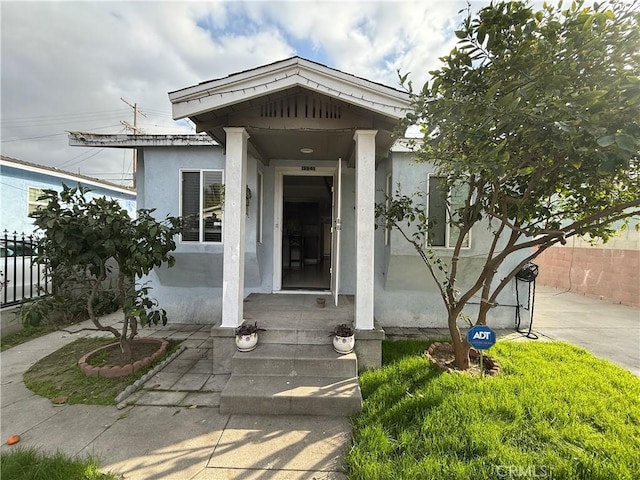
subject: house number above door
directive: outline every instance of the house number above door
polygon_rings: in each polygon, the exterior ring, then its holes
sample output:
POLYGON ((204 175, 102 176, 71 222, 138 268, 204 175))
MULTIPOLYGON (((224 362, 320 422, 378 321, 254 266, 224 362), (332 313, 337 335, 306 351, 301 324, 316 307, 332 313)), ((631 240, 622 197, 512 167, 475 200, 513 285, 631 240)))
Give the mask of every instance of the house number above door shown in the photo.
POLYGON ((316 169, 316 167, 314 166, 301 166, 301 170, 304 171, 315 171, 316 169))

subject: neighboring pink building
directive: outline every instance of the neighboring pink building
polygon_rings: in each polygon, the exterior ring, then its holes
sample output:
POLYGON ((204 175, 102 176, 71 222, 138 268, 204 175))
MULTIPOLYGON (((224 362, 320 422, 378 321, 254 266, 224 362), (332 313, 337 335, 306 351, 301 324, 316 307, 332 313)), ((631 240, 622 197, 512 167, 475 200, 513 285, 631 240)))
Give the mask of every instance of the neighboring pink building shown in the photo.
POLYGON ((599 298, 606 301, 632 306, 640 306, 640 233, 635 230, 635 221, 628 228, 605 244, 591 246, 587 241, 579 239, 570 239, 565 246, 551 247, 534 260, 540 266, 539 283, 561 289, 599 298))

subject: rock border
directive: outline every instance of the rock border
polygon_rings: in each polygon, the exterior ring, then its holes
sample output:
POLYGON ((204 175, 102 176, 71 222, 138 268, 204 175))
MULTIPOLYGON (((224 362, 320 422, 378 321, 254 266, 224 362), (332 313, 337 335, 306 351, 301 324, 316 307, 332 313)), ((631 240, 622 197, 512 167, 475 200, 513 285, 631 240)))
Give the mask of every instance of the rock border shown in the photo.
POLYGON ((159 344, 158 350, 149 357, 121 366, 107 366, 97 367, 86 363, 89 357, 102 350, 118 345, 120 344, 117 342, 98 348, 82 356, 78 362, 81 370, 85 375, 92 377, 114 378, 128 375, 152 363, 161 356, 165 354, 168 346, 168 341, 164 339, 154 338, 145 338, 135 339, 133 343, 159 344))
MULTIPOLYGON (((453 346, 451 343, 433 342, 428 348, 425 353, 430 362, 446 372, 460 371, 452 367, 439 361, 431 355, 436 348, 443 347, 450 348, 453 352, 453 346)), ((501 372, 501 365, 494 359, 487 355, 483 355, 483 367, 485 375, 496 376, 501 372)), ((471 347, 470 352, 470 358, 475 360, 479 359, 480 355, 478 351, 471 347)))

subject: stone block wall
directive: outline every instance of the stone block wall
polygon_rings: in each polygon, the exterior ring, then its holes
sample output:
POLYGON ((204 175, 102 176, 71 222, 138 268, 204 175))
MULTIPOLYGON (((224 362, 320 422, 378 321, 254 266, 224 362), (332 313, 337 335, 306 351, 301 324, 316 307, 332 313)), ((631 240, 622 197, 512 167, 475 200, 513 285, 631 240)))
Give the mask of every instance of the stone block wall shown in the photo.
POLYGON ((533 261, 541 267, 538 279, 539 284, 551 286, 556 288, 599 298, 610 302, 632 306, 640 306, 640 249, 632 249, 579 246, 574 246, 570 245, 549 248, 533 261))

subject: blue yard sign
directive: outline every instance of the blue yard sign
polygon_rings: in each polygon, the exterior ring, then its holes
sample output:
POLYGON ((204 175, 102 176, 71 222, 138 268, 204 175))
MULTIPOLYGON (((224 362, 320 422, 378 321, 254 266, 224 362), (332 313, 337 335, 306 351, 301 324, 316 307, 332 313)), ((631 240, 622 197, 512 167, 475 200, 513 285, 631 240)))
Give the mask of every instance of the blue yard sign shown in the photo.
POLYGON ((480 350, 487 349, 494 345, 496 341, 496 336, 494 331, 490 328, 484 325, 477 325, 470 329, 467 335, 467 339, 468 343, 472 345, 475 349, 480 350))

